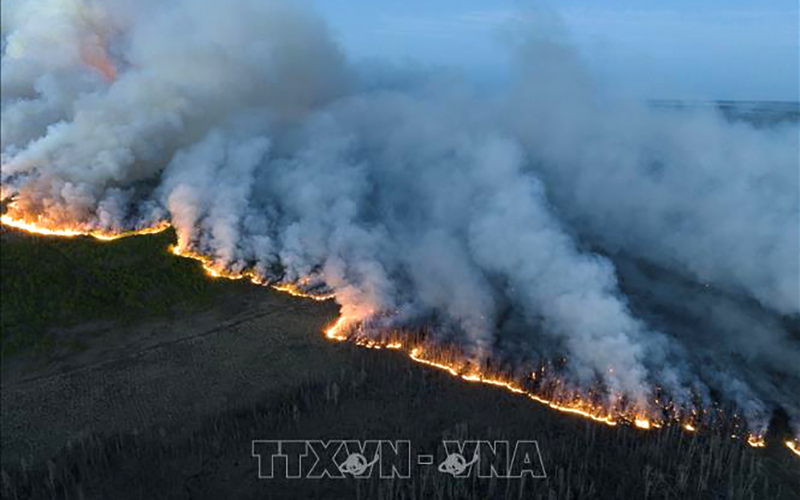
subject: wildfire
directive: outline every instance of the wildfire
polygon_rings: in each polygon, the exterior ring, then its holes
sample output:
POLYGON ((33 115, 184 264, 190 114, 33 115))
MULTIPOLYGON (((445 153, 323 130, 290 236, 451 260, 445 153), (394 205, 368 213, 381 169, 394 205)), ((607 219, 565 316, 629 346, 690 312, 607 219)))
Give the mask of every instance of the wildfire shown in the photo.
MULTIPOLYGON (((501 376, 484 373, 464 359, 457 362, 444 360, 426 353, 422 345, 408 345, 396 339, 384 340, 349 334, 348 327, 355 323, 341 314, 335 322, 324 330, 325 338, 338 342, 351 340, 358 346, 371 349, 405 350, 412 361, 446 372, 467 382, 489 385, 502 388, 510 392, 523 395, 532 400, 563 413, 575 415, 613 427, 621 422, 646 430, 663 427, 664 423, 641 415, 609 410, 576 394, 568 393, 547 397, 527 389, 518 382, 501 376)), ((108 231, 78 227, 56 228, 3 215, 0 219, 1 224, 35 234, 59 237, 72 237, 85 236, 104 241, 110 241, 131 236, 160 233, 172 227, 165 220, 153 226, 130 231, 114 233, 108 231)), ((215 264, 211 258, 188 249, 173 245, 168 250, 175 255, 199 261, 209 277, 235 280, 246 279, 256 284, 268 285, 263 278, 250 269, 238 272, 225 269, 215 264)), ((305 292, 298 284, 289 283, 269 284, 273 289, 298 297, 319 301, 335 299, 334 294, 314 294, 305 292)), ((753 448, 763 448, 767 445, 763 436, 750 433, 745 440, 753 448)), ((796 455, 800 456, 800 443, 790 440, 784 443, 796 455)), ((680 426, 689 433, 698 430, 692 422, 684 421, 680 426)), ((309 280, 301 280, 299 284, 304 286, 309 280)), ((534 372, 532 379, 538 378, 534 372)))
POLYGON ((751 434, 747 438, 747 442, 751 447, 758 448, 762 448, 766 447, 766 443, 764 437, 759 435, 751 434))
POLYGON ((610 426, 616 426, 617 422, 612 417, 598 408, 594 408, 590 403, 580 400, 569 403, 556 402, 526 390, 515 382, 489 376, 479 373, 462 373, 458 366, 454 364, 439 362, 424 358, 422 347, 414 347, 409 353, 410 358, 416 362, 447 372, 466 381, 501 387, 517 394, 523 394, 532 400, 548 406, 556 411, 578 415, 610 426))
POLYGON ((194 260, 200 263, 205 273, 213 278, 223 278, 233 280, 247 279, 256 284, 264 284, 263 279, 253 272, 248 270, 240 272, 235 272, 226 270, 215 264, 211 258, 188 249, 182 248, 177 245, 172 245, 167 249, 172 253, 177 256, 194 260))
POLYGON ((46 236, 63 237, 73 237, 84 236, 93 238, 104 241, 111 241, 127 237, 138 235, 156 234, 165 231, 172 226, 167 222, 163 221, 153 226, 140 229, 116 233, 108 231, 93 229, 86 229, 78 227, 58 228, 52 228, 4 215, 0 217, 0 222, 4 225, 22 230, 27 232, 46 236))
POLYGON ((337 341, 343 341, 347 340, 347 336, 342 333, 345 322, 345 316, 340 316, 334 324, 330 327, 325 330, 325 334, 326 338, 337 341))
POLYGON ((335 296, 332 294, 317 295, 304 292, 295 285, 289 283, 287 284, 278 284, 272 285, 272 288, 278 291, 283 292, 296 297, 306 298, 318 301, 323 301, 332 300, 335 296))
POLYGON ((114 82, 117 78, 117 67, 109 51, 109 39, 112 32, 109 27, 105 26, 102 19, 94 9, 82 4, 78 4, 80 16, 86 30, 79 44, 80 55, 84 64, 96 71, 109 83, 114 82))
MULTIPOLYGON (((275 290, 297 297, 309 299, 322 302, 334 299, 334 294, 316 294, 308 293, 304 291, 296 285, 291 283, 274 283, 268 284, 263 277, 251 270, 246 270, 238 272, 227 270, 215 264, 211 258, 188 249, 183 249, 176 245, 169 246, 169 251, 177 256, 198 261, 206 274, 213 278, 222 278, 232 280, 237 280, 246 279, 255 284, 262 285, 268 285, 275 290)), ((345 336, 340 340, 346 340, 345 336)), ((335 338, 328 335, 329 338, 335 338)))
MULTIPOLYGON (((369 349, 379 350, 382 349, 386 349, 395 350, 403 348, 403 343, 397 342, 385 343, 366 338, 362 338, 355 341, 356 345, 369 349)), ((346 340, 346 337, 335 337, 336 340, 346 340)), ((326 333, 327 336, 327 330, 326 333)))
MULTIPOLYGON (((171 228, 171 224, 166 221, 161 221, 152 226, 129 231, 115 232, 90 228, 83 228, 79 226, 54 228, 44 224, 17 219, 7 215, 1 215, 0 222, 4 225, 34 234, 57 237, 89 237, 104 241, 111 241, 133 236, 155 234, 163 232, 171 228)), ((171 245, 168 249, 173 255, 198 261, 207 275, 213 278, 222 278, 234 280, 247 279, 255 284, 264 285, 264 279, 252 271, 248 270, 237 272, 226 270, 215 264, 211 258, 188 249, 182 248, 176 245, 171 245)), ((333 294, 313 294, 304 292, 296 285, 290 283, 270 284, 273 289, 298 297, 306 298, 318 301, 326 301, 334 298, 333 294)))
POLYGON ((84 63, 95 70, 103 76, 106 81, 110 83, 115 81, 117 77, 117 69, 113 61, 109 55, 104 45, 104 41, 101 37, 97 37, 97 43, 91 44, 87 43, 82 46, 81 51, 81 55, 84 63))

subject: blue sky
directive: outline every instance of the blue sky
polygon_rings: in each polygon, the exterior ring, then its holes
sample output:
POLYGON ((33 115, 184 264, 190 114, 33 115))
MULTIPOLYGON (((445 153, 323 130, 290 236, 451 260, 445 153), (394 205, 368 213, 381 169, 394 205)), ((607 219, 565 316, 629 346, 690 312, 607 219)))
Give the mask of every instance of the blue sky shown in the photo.
POLYGON ((560 26, 572 44, 576 45, 596 76, 604 83, 640 97, 694 99, 798 100, 798 0, 679 0, 670 2, 647 0, 611 0, 602 2, 567 0, 547 2, 514 0, 310 0, 326 19, 350 56, 355 59, 378 57, 400 61, 409 60, 424 64, 458 66, 475 78, 488 81, 502 77, 507 66, 502 40, 520 18, 535 19, 536 30, 556 32, 560 26))

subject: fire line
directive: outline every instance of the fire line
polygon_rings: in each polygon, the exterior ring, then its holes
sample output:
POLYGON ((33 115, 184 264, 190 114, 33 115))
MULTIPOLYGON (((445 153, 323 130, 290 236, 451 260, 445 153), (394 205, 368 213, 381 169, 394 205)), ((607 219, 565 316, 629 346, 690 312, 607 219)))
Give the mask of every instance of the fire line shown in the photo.
MULTIPOLYGON (((423 346, 405 344, 396 340, 384 341, 361 337, 351 338, 345 331, 350 321, 341 314, 337 320, 323 331, 326 338, 336 342, 352 341, 358 346, 371 349, 403 350, 412 361, 447 373, 468 382, 494 386, 526 397, 559 412, 578 416, 613 427, 623 423, 644 430, 663 428, 666 422, 660 422, 642 415, 612 415, 608 411, 582 400, 564 402, 547 398, 527 390, 514 381, 487 375, 478 371, 463 371, 463 366, 426 357, 423 346)), ((161 233, 173 227, 168 221, 161 221, 149 227, 121 232, 115 232, 77 227, 69 228, 53 228, 4 215, 0 219, 0 223, 29 233, 47 236, 68 238, 81 236, 94 238, 101 241, 112 241, 131 236, 161 233)), ((211 258, 177 245, 172 245, 167 249, 176 256, 198 261, 209 277, 235 280, 246 279, 257 285, 267 285, 273 289, 296 297, 319 301, 335 300, 335 293, 320 295, 306 292, 293 283, 269 283, 252 271, 231 272, 214 264, 211 258)), ((749 434, 742 438, 752 448, 766 448, 764 436, 749 434)), ((800 443, 788 439, 785 444, 793 454, 800 456, 800 443)), ((691 422, 681 422, 681 427, 688 432, 695 432, 698 428, 691 422)), ((732 434, 732 438, 740 437, 732 434)))

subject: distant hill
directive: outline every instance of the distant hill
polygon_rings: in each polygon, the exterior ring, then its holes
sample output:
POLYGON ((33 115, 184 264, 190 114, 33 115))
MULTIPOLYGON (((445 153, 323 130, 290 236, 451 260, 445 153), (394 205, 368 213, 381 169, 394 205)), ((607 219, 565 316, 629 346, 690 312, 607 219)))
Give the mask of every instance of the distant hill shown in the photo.
POLYGON ((800 102, 780 101, 731 101, 727 100, 711 101, 656 100, 648 101, 652 106, 661 108, 688 109, 717 108, 729 121, 744 121, 757 126, 771 126, 786 122, 800 122, 800 102))

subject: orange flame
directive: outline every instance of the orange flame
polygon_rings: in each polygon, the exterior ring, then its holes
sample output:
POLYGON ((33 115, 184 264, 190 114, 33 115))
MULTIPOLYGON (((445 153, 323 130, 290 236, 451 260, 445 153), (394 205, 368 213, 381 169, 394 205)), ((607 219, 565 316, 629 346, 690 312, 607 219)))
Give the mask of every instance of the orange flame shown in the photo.
POLYGON ((117 77, 117 68, 112 58, 109 53, 109 35, 111 34, 110 27, 104 25, 102 18, 95 15, 97 14, 90 9, 82 9, 82 19, 85 24, 85 31, 81 40, 79 48, 80 52, 80 56, 84 64, 93 69, 103 76, 106 81, 110 83, 115 81, 117 77))
MULTIPOLYGON (((182 248, 176 245, 172 245, 167 249, 172 253, 177 256, 199 261, 205 273, 213 278, 222 278, 232 280, 237 280, 246 279, 255 284, 260 285, 267 285, 265 279, 252 270, 245 270, 238 272, 227 270, 216 264, 211 258, 188 249, 182 248)), ((317 301, 328 301, 334 298, 334 294, 316 294, 308 293, 304 291, 296 285, 291 283, 268 284, 269 286, 278 291, 297 297, 309 299, 317 301)), ((345 337, 340 340, 345 340, 345 337)))
POLYGON ((445 371, 454 376, 462 378, 463 380, 501 387, 514 393, 524 395, 531 399, 560 412, 573 414, 615 427, 617 423, 612 416, 607 414, 601 409, 593 407, 590 403, 579 400, 567 403, 557 402, 546 398, 524 389, 514 382, 477 373, 462 374, 456 365, 423 358, 423 351, 421 347, 414 347, 409 353, 410 358, 416 362, 445 371))
POLYGON ((345 322, 345 316, 340 316, 334 324, 330 327, 325 330, 325 334, 326 338, 337 341, 343 341, 347 340, 347 336, 344 334, 342 332, 345 322))
POLYGON ((283 292, 296 297, 306 298, 318 301, 325 301, 335 299, 334 294, 328 294, 318 295, 306 293, 293 284, 289 283, 277 284, 272 285, 272 288, 278 291, 283 292))
POLYGON ((93 238, 104 241, 111 241, 127 237, 139 235, 154 234, 165 231, 172 226, 166 221, 159 222, 153 226, 135 230, 120 232, 113 232, 89 228, 82 228, 78 226, 69 228, 51 228, 45 225, 41 225, 4 215, 0 217, 0 222, 4 225, 35 234, 47 236, 62 237, 73 237, 84 236, 93 238))
POLYGON ((786 445, 795 455, 800 456, 800 443, 799 445, 797 440, 795 441, 790 440, 785 442, 786 445))
POLYGON ((766 447, 766 443, 764 437, 760 435, 749 434, 747 438, 747 442, 751 447, 758 448, 762 448, 766 447))
POLYGON ((247 279, 256 284, 264 284, 263 279, 255 273, 249 270, 238 272, 229 271, 214 263, 211 258, 186 248, 182 248, 178 245, 171 245, 168 249, 170 252, 177 256, 197 261, 200 263, 205 273, 212 278, 221 278, 233 280, 247 279))
POLYGON ((88 66, 94 69, 103 76, 106 81, 110 83, 115 81, 117 77, 117 68, 105 49, 104 45, 100 44, 84 44, 81 50, 81 56, 84 63, 88 66))

